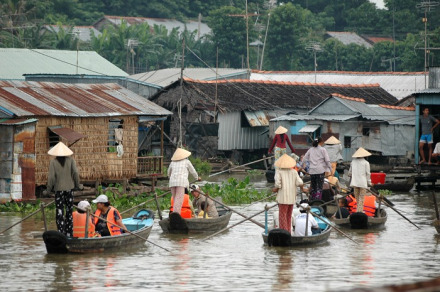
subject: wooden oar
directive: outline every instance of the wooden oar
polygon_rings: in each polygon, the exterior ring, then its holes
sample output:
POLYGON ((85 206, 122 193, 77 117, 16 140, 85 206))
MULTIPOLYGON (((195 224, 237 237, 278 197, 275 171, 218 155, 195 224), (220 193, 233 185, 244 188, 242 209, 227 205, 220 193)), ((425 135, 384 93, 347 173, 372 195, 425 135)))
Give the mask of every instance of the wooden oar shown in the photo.
POLYGON ((265 158, 254 161, 241 165, 222 171, 209 175, 208 177, 210 177, 223 173, 228 172, 234 169, 249 165, 255 163, 269 159, 273 158, 275 156, 271 156, 269 157, 265 157, 265 158))
MULTIPOLYGON (((152 242, 146 238, 141 236, 126 229, 125 229, 118 225, 108 221, 105 219, 101 217, 97 216, 96 215, 91 213, 90 215, 93 217, 99 218, 101 220, 112 225, 124 230, 126 232, 137 237, 146 241, 155 246, 165 250, 165 251, 170 252, 172 252, 171 251, 159 245, 152 242)), ((74 206, 78 209, 82 210, 84 209, 81 209, 76 206, 74 206)))
POLYGON ((435 192, 433 191, 432 193, 434 204, 436 215, 436 220, 434 220, 433 224, 439 234, 440 232, 440 218, 439 211, 437 203, 436 196, 435 192))
MULTIPOLYGON (((384 200, 383 202, 390 208, 406 220, 419 229, 422 229, 414 223, 397 210, 389 204, 384 200)), ((376 194, 373 190, 367 189, 367 191, 368 191, 372 194, 377 198, 382 199, 382 195, 381 197, 377 192, 376 194)))
MULTIPOLYGON (((26 216, 26 217, 19 221, 15 223, 9 227, 0 232, 0 234, 2 234, 8 230, 19 224, 29 218, 41 211, 40 209, 36 211, 26 216)), ((44 206, 44 208, 49 206, 55 202, 54 200, 48 203, 48 204, 44 206)))
MULTIPOLYGON (((215 202, 223 206, 227 209, 243 217, 244 218, 248 218, 247 216, 231 208, 220 201, 213 198, 209 196, 205 193, 199 189, 192 188, 190 185, 190 187, 191 189, 196 191, 205 196, 208 197, 215 202)), ((264 228, 264 225, 254 220, 250 219, 250 221, 263 228, 264 228)))
MULTIPOLYGON (((272 206, 268 207, 267 206, 261 211, 251 216, 247 217, 244 219, 232 225, 214 233, 214 234, 208 236, 201 240, 206 240, 216 235, 232 228, 246 221, 250 220, 252 221, 251 217, 252 218, 274 207, 278 206, 278 203, 277 203, 272 206)), ((264 229, 264 226, 263 227, 264 229)))
POLYGON ((360 244, 341 230, 338 228, 333 224, 325 218, 315 213, 310 211, 311 214, 316 217, 320 219, 325 223, 329 225, 344 236, 346 237, 357 244, 360 244))
POLYGON ((171 191, 167 191, 169 192, 163 193, 163 194, 159 196, 155 196, 155 197, 151 199, 137 205, 133 207, 123 211, 124 212, 120 212, 121 215, 130 211, 134 209, 136 209, 150 202, 154 201, 159 198, 163 197, 171 193, 171 191))

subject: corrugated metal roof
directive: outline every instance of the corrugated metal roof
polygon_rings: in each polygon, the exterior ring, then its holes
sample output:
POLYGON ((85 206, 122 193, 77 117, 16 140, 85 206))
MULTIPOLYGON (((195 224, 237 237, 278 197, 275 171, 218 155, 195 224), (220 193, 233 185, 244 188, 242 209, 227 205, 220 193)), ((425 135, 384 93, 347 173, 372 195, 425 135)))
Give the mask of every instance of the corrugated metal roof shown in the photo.
MULTIPOLYGON (((183 77, 195 80, 215 80, 217 75, 219 79, 237 79, 245 78, 242 76, 247 76, 247 71, 242 69, 219 68, 216 76, 215 69, 203 68, 185 68, 183 72, 183 77)), ((148 83, 158 85, 162 87, 165 87, 175 82, 180 79, 181 73, 181 68, 167 68, 169 69, 164 69, 131 75, 130 78, 134 80, 148 83)))
POLYGON ((425 78, 422 72, 344 72, 332 71, 316 72, 318 73, 308 71, 306 72, 268 72, 260 71, 251 73, 251 80, 265 80, 291 82, 306 82, 315 83, 313 82, 322 83, 351 84, 378 84, 389 93, 399 99, 401 99, 419 91, 425 89, 425 78))
MULTIPOLYGON (((25 80, 24 74, 76 74, 77 55, 77 51, 57 50, 24 49, 6 48, 0 48, 0 79, 7 80, 15 79, 16 80, 25 80)), ((87 74, 113 76, 127 76, 129 75, 94 51, 78 51, 78 74, 87 74)))
POLYGON ((350 108, 354 111, 359 113, 363 118, 371 120, 381 121, 385 121, 391 124, 415 125, 415 111, 402 110, 386 108, 379 105, 374 105, 347 99, 337 97, 333 97, 350 108))
POLYGON ((77 141, 87 136, 77 132, 69 128, 57 127, 49 127, 50 130, 56 134, 66 139, 69 143, 69 144, 73 144, 77 141))
POLYGON ((175 19, 157 18, 134 17, 112 16, 106 15, 100 20, 94 24, 94 26, 105 19, 107 21, 116 26, 119 26, 123 20, 127 22, 128 26, 147 22, 150 27, 154 27, 154 25, 163 26, 169 31, 177 27, 180 32, 185 31, 185 27, 189 31, 200 31, 200 36, 202 36, 210 33, 212 31, 206 23, 200 22, 193 20, 189 20, 184 23, 175 19))
POLYGON ((367 41, 357 34, 353 32, 341 32, 327 31, 326 34, 338 40, 344 44, 345 45, 354 44, 364 46, 371 49, 372 45, 371 44, 367 42, 367 41))
POLYGON ((32 118, 30 119, 23 118, 19 119, 9 119, 2 121, 0 121, 0 125, 19 125, 31 123, 36 122, 39 120, 37 119, 32 118))
MULTIPOLYGON (((72 33, 74 34, 78 33, 78 37, 80 41, 86 42, 90 42, 92 33, 96 36, 102 35, 101 34, 101 32, 96 29, 92 26, 73 26, 72 29, 72 33)), ((52 32, 58 33, 60 29, 60 26, 56 25, 44 25, 44 28, 52 32)), ((64 30, 69 31, 71 27, 66 25, 62 26, 64 30)))
POLYGON ((312 133, 314 132, 322 126, 320 125, 316 125, 310 124, 305 126, 299 130, 299 133, 312 133))
POLYGON ((309 120, 314 120, 335 121, 344 121, 356 118, 362 115, 358 114, 360 115, 314 115, 316 114, 310 115, 304 115, 290 114, 288 115, 284 115, 277 118, 272 119, 269 121, 288 121, 309 120))
POLYGON ((264 111, 243 111, 246 118, 251 126, 251 127, 268 126, 269 126, 269 120, 264 111))
POLYGON ((107 116, 133 115, 164 116, 172 114, 171 112, 148 100, 116 84, 74 84, 42 82, 4 81, 0 81, 0 105, 18 117, 31 116, 107 116))

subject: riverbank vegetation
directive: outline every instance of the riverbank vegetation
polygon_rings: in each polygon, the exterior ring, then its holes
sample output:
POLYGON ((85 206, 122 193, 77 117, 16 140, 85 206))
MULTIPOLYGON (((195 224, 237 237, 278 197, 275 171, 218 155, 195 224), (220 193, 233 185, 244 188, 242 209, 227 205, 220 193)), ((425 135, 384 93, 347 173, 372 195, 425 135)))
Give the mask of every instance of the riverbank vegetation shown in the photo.
MULTIPOLYGON (((220 67, 243 68, 247 52, 246 41, 246 27, 248 26, 250 43, 255 43, 249 49, 250 69, 277 70, 315 70, 318 64, 318 70, 357 71, 423 71, 425 54, 423 50, 424 34, 423 9, 416 9, 421 5, 419 0, 398 1, 392 0, 385 1, 385 7, 380 9, 368 0, 349 1, 307 0, 293 1, 248 1, 250 17, 247 25, 245 17, 237 17, 245 14, 243 1, 184 1, 156 0, 148 1, 58 0, 14 0, 0 5, 0 47, 43 49, 94 50, 117 66, 132 73, 175 67, 181 51, 182 38, 188 48, 185 58, 185 67, 216 67, 217 57, 220 67), (129 24, 123 21, 118 27, 109 26, 98 35, 93 35, 91 42, 79 42, 75 34, 73 25, 91 25, 105 15, 129 16, 177 19, 181 21, 198 18, 199 13, 211 29, 211 34, 199 36, 196 32, 168 30, 163 26, 150 27, 146 24, 129 24), (354 32, 365 38, 370 45, 353 42, 344 44, 326 33, 331 32, 354 32), (136 40, 139 45, 130 49, 133 58, 128 57, 128 40, 136 40), (46 25, 58 25, 57 30, 46 25)), ((429 10, 427 26, 427 41, 432 49, 439 46, 440 10, 429 10)), ((439 51, 431 50, 427 61, 431 67, 439 51)))

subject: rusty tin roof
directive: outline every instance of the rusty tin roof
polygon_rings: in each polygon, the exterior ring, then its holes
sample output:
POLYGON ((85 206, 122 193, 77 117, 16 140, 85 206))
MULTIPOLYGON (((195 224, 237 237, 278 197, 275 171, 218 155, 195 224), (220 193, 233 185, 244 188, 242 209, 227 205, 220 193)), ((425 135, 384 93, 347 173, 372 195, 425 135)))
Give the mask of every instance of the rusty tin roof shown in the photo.
POLYGON ((164 116, 172 114, 172 113, 156 104, 116 84, 111 83, 105 84, 74 84, 42 82, 4 81, 0 81, 0 110, 5 110, 13 113, 15 117, 50 116, 92 117, 107 116, 137 115, 138 116, 164 116))

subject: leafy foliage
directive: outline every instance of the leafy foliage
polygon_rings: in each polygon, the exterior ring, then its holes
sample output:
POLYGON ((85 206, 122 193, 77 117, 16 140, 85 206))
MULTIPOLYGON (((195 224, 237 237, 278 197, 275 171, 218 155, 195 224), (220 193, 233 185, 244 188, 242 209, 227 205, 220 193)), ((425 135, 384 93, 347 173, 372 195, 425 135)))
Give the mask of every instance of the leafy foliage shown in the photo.
POLYGON ((212 168, 211 164, 207 161, 203 161, 199 158, 189 157, 191 158, 189 158, 194 167, 199 175, 207 175, 211 173, 212 168))

